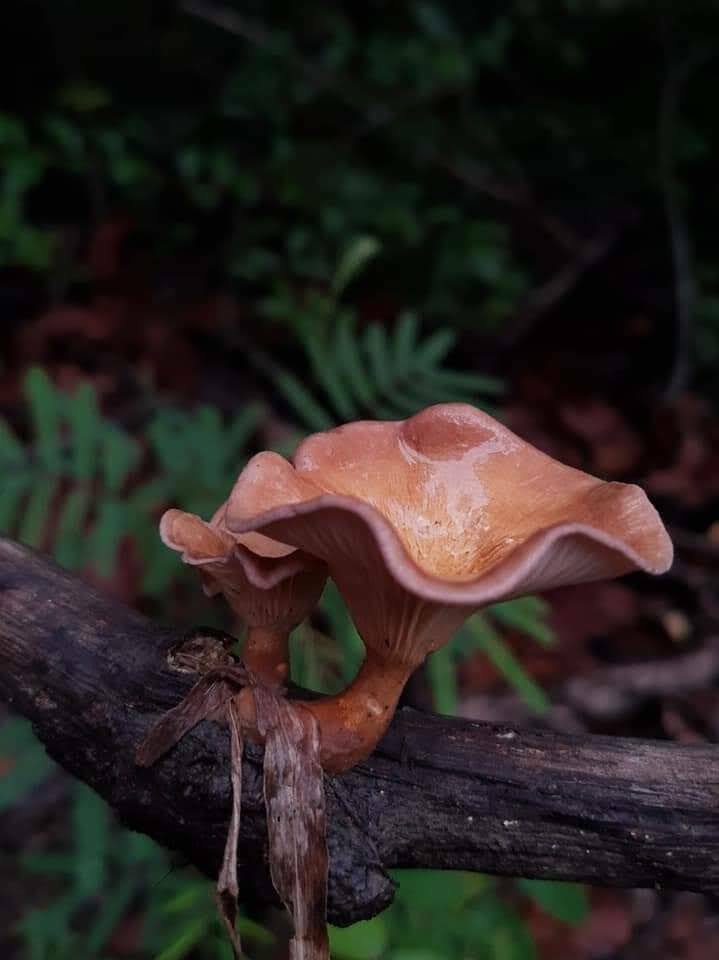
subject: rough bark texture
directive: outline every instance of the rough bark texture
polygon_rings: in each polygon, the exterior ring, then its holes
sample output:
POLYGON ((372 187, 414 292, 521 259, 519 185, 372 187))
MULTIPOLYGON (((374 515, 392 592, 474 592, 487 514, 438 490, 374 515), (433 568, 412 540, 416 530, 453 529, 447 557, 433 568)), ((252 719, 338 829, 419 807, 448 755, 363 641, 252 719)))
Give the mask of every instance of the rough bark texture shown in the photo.
MULTIPOLYGON (((392 867, 457 868, 503 874, 564 879, 627 887, 657 885, 719 894, 719 751, 717 747, 565 735, 443 718, 403 709, 373 756, 349 774, 326 780, 329 862, 329 918, 343 924, 375 914, 391 900, 394 887, 385 870, 392 867)), ((10 541, 0 541, 0 696, 31 720, 52 757, 107 798, 123 822, 176 850, 213 878, 221 864, 231 805, 228 731, 211 722, 203 722, 149 770, 136 767, 133 756, 150 723, 180 700, 196 677, 171 668, 166 651, 180 639, 177 634, 101 595, 40 556, 10 541)), ((240 858, 243 882, 271 899, 259 753, 252 745, 245 752, 240 858)))

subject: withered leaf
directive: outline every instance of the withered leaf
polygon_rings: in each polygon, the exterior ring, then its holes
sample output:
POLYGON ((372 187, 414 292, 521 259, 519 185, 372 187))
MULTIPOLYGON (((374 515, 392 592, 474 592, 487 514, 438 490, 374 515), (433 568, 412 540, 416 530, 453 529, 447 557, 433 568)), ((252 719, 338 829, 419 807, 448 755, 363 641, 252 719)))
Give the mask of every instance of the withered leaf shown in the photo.
POLYGON ((241 811, 243 739, 238 705, 231 699, 226 705, 226 712, 230 732, 231 752, 232 811, 222 864, 217 883, 217 892, 218 908, 231 942, 234 955, 237 960, 242 956, 241 940, 236 925, 239 892, 237 849, 239 838, 241 811))
POLYGON ((290 960, 330 960, 326 924, 327 877, 328 867, 324 787, 322 770, 319 761, 320 738, 317 723, 312 715, 266 688, 257 686, 255 693, 258 729, 265 738, 264 793, 267 815, 271 874, 274 886, 293 919, 295 935, 290 943, 290 960))
POLYGON ((149 767, 170 749, 195 726, 202 720, 218 715, 223 709, 226 702, 233 694, 233 689, 229 684, 208 676, 201 679, 195 684, 185 698, 175 707, 161 716, 157 722, 153 725, 138 749, 135 759, 139 766, 149 767))

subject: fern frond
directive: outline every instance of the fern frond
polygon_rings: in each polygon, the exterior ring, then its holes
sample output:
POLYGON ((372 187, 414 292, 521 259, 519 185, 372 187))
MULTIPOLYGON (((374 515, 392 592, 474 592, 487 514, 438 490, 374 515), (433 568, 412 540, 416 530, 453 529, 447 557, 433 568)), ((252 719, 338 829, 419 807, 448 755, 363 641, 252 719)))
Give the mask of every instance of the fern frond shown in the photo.
MULTIPOLYGON (((489 608, 481 613, 475 614, 461 629, 452 642, 454 654, 464 658, 477 650, 483 652, 518 695, 532 711, 540 714, 548 711, 550 705, 546 693, 525 670, 522 665, 491 621, 496 615, 496 610, 500 608, 500 615, 507 623, 509 610, 521 601, 512 601, 489 608)), ((535 598, 528 598, 531 604, 542 603, 535 598)))
POLYGON ((410 357, 414 354, 419 334, 419 321, 417 315, 408 311, 400 315, 394 330, 393 340, 394 366, 397 376, 404 377, 408 373, 410 357))
POLYGON ((101 448, 99 458, 100 481, 108 493, 118 494, 122 489, 131 473, 136 469, 140 460, 141 452, 138 443, 126 433, 112 424, 102 421, 100 432, 101 442, 101 448))
POLYGON ((301 422, 310 430, 320 431, 328 429, 335 424, 332 416, 316 399, 313 393, 292 373, 285 368, 273 361, 262 352, 254 351, 251 356, 256 367, 266 374, 301 422))
POLYGON ((64 397, 64 409, 68 427, 72 438, 70 472, 75 477, 80 480, 90 481, 95 474, 98 466, 101 447, 101 420, 95 392, 90 383, 82 383, 73 395, 64 397))
POLYGON ((101 577, 110 577, 114 569, 118 545, 128 533, 128 510, 126 504, 111 498, 104 500, 98 504, 95 520, 89 535, 87 546, 87 555, 91 560, 101 577))
POLYGON ((362 270, 371 258, 377 255, 382 245, 374 236, 359 236, 351 243, 341 258, 334 275, 331 286, 332 292, 335 298, 339 298, 349 284, 362 270))
POLYGON ((23 474, 13 474, 8 471, 5 475, 0 490, 0 533, 12 533, 23 502, 26 498, 32 484, 32 477, 29 473, 23 474))
POLYGON ((332 360, 336 363, 340 376, 343 377, 352 396, 352 416, 356 417, 362 409, 367 409, 371 407, 374 395, 374 388, 371 377, 363 364, 357 362, 357 346, 356 317, 352 311, 345 310, 338 315, 332 360))
POLYGON ((417 317, 410 313, 401 314, 392 330, 375 323, 358 332, 354 314, 345 310, 338 313, 334 327, 317 326, 313 334, 301 340, 308 363, 308 382, 301 382, 298 376, 265 356, 254 355, 255 362, 265 373, 288 404, 299 423, 309 431, 325 430, 338 423, 362 417, 385 419, 404 418, 433 403, 456 401, 486 406, 486 397, 502 392, 501 381, 485 375, 450 369, 445 366, 448 355, 455 345, 455 335, 449 329, 440 329, 421 339, 417 317))
POLYGON ((88 486, 76 486, 66 496, 61 508, 55 534, 55 545, 54 554, 58 563, 71 569, 79 567, 85 559, 86 527, 93 497, 92 492, 88 486))
POLYGON ((492 617, 500 624, 514 629, 528 636, 543 647, 548 648, 553 646, 556 640, 555 634, 546 620, 548 605, 538 597, 529 596, 493 605, 490 609, 492 617))
POLYGON ((33 428, 34 439, 33 446, 35 455, 47 470, 59 471, 61 466, 62 412, 62 395, 56 391, 43 369, 34 367, 29 370, 25 378, 23 389, 33 428))
POLYGON ((37 548, 41 547, 51 506, 60 486, 60 478, 57 474, 40 473, 35 479, 32 485, 19 529, 19 539, 30 546, 37 548))
POLYGON ((208 516, 226 496, 246 456, 246 448, 259 420, 259 408, 249 405, 233 422, 225 424, 216 409, 205 406, 193 411, 160 410, 146 430, 144 447, 117 425, 102 416, 93 386, 86 383, 69 395, 57 390, 42 369, 34 368, 27 372, 23 388, 32 429, 30 441, 24 445, 7 423, 0 421, 0 530, 34 546, 50 546, 60 564, 74 568, 90 563, 108 577, 114 568, 118 546, 128 534, 137 538, 148 566, 146 581, 153 593, 166 588, 177 575, 179 568, 157 537, 157 512, 170 504, 208 516), (140 465, 149 478, 129 492, 127 488, 140 465))
POLYGON ((341 418, 348 420, 352 418, 355 411, 355 407, 349 387, 343 376, 343 365, 341 356, 336 356, 326 343, 311 335, 305 343, 305 347, 315 380, 324 391, 334 408, 341 418))

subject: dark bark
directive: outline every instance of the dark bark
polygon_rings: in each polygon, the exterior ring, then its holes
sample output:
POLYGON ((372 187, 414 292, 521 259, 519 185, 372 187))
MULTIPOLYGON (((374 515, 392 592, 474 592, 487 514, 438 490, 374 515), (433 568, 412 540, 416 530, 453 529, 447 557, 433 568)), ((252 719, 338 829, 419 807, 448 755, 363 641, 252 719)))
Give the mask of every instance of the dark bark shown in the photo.
MULTIPOLYGON (((342 924, 375 914, 392 899, 393 885, 385 871, 392 867, 456 868, 501 874, 564 879, 624 887, 652 885, 719 893, 719 748, 614 738, 582 737, 449 719, 402 709, 373 757, 347 775, 326 780, 329 862, 329 917, 342 924)), ((176 850, 213 878, 221 862, 231 806, 228 730, 214 723, 202 722, 167 755, 147 770, 135 766, 134 752, 153 721, 186 694, 196 676, 171 668, 166 651, 180 639, 175 631, 152 622, 99 593, 31 551, 9 541, 0 541, 0 696, 31 721, 53 758, 93 787, 111 804, 123 822, 176 850)), ((250 745, 245 752, 240 849, 242 880, 268 899, 273 896, 269 879, 259 749, 250 745)))

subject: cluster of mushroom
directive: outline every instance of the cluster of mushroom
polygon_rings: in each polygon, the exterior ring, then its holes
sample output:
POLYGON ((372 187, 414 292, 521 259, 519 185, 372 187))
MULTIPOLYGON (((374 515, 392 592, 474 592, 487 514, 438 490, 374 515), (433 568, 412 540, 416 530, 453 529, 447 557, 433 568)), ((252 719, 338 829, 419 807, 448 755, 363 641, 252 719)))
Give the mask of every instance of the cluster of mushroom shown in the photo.
MULTIPOLYGON (((261 682, 276 686, 287 677, 289 632, 315 608, 328 575, 337 583, 366 647, 366 659, 353 683, 338 695, 295 704, 320 731, 320 762, 328 773, 347 770, 370 753, 390 722, 404 684, 429 653, 446 644, 456 630, 477 608, 522 594, 619 575, 637 569, 657 574, 671 566, 672 546, 662 522, 640 487, 603 481, 559 463, 529 445, 484 412, 464 404, 442 404, 400 422, 357 421, 302 441, 291 462, 272 452, 256 454, 241 473, 230 496, 210 521, 173 509, 161 519, 162 540, 199 569, 207 594, 222 593, 249 630, 242 660, 261 682)), ((244 699, 242 721, 252 727, 252 703, 244 699)))

